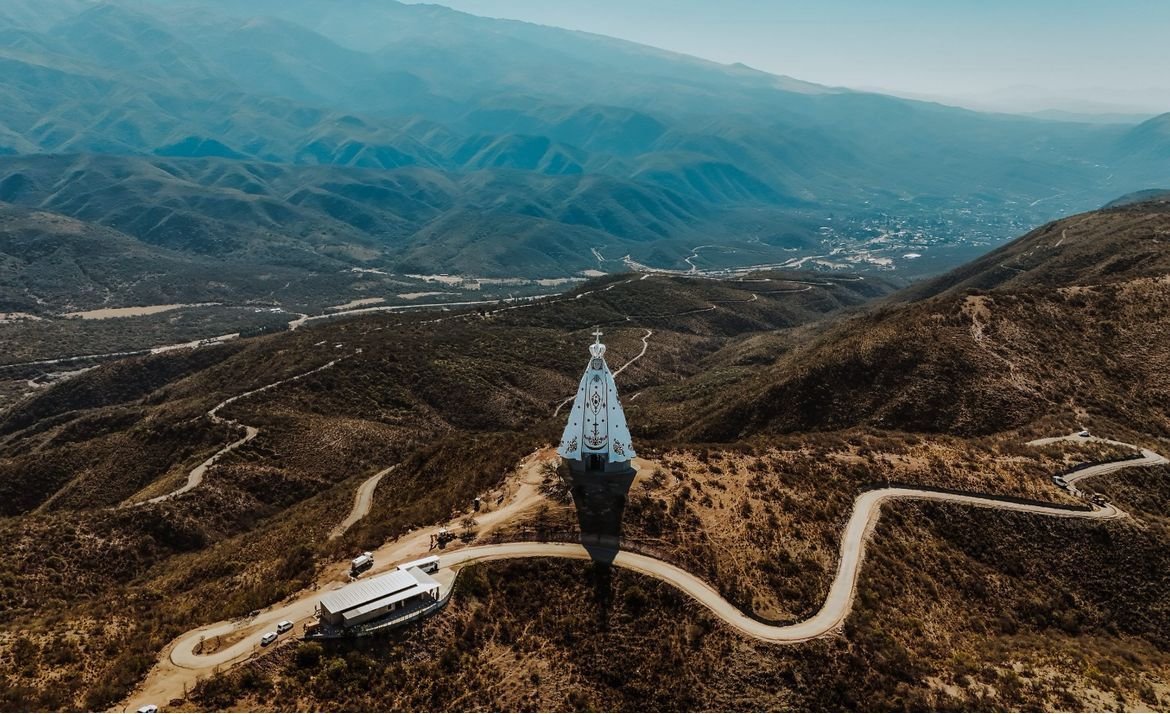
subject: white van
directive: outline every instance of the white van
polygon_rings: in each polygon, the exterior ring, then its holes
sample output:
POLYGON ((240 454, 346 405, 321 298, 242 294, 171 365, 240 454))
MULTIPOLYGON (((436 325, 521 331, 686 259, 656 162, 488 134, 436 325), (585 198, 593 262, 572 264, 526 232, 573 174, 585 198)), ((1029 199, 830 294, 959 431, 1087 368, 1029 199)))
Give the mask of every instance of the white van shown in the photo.
POLYGON ((369 569, 373 566, 374 562, 373 554, 370 552, 366 552, 361 555, 351 560, 351 566, 350 573, 355 576, 369 569))
POLYGON ((293 629, 294 623, 287 620, 283 620, 277 624, 276 631, 279 635, 289 631, 293 629))
POLYGON ((266 646, 277 640, 279 634, 275 632, 269 632, 261 636, 260 643, 262 646, 266 646))

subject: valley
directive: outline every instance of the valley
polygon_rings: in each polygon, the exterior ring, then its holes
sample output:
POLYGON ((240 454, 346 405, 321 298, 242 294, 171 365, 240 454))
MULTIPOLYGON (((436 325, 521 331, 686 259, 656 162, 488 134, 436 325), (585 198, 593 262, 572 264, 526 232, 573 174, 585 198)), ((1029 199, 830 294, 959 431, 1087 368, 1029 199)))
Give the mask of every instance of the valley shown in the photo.
POLYGON ((349 276, 451 274, 485 279, 568 280, 594 270, 622 273, 628 260, 657 270, 720 269, 795 263, 810 269, 891 271, 908 279, 937 274, 1051 219, 1100 206, 1120 195, 1165 184, 1163 115, 1135 125, 1081 123, 995 115, 804 82, 583 34, 407 4, 359 2, 325 11, 306 1, 255 4, 246 12, 227 3, 110 0, 95 4, 57 0, 59 12, 44 16, 32 0, 13 0, 1 20, 0 61, 11 78, 0 97, 0 225, 9 236, 0 253, 0 311, 38 314, 59 307, 69 312, 156 304, 276 302, 299 314, 367 297, 348 291, 349 276), (350 28, 380 23, 393 30, 359 39, 350 28), (691 261, 688 253, 699 245, 717 246, 691 261), (602 80, 617 71, 623 82, 602 80))
POLYGON ((6 409, 0 427, 0 484, 5 490, 4 557, 22 581, 4 580, 0 652, 39 663, 8 676, 5 702, 68 694, 92 709, 156 703, 171 709, 301 709, 321 704, 359 708, 550 708, 593 705, 629 709, 660 701, 682 708, 753 706, 978 707, 1162 706, 1170 674, 1160 596, 1143 587, 1164 567, 1168 477, 1161 382, 1152 375, 1165 355, 1143 337, 1165 331, 1164 204, 1156 201, 1070 217, 951 274, 901 290, 876 276, 777 271, 722 275, 693 272, 596 277, 559 295, 487 306, 389 312, 379 303, 275 333, 112 361, 60 382, 6 409), (379 570, 424 553, 437 526, 456 528, 467 513, 477 521, 468 542, 433 552, 459 573, 446 608, 428 620, 376 638, 318 644, 287 641, 260 652, 255 639, 273 622, 310 616, 319 593, 342 583, 342 564, 360 549, 374 551, 379 570), (638 475, 617 515, 567 491, 547 463, 588 334, 602 328, 640 455, 638 475), (737 689, 713 688, 688 675, 669 692, 654 684, 671 660, 742 683, 737 689), (1046 340, 1067 340, 1061 359, 1040 359, 1029 337, 1036 319, 1077 328, 1046 331, 1046 340), (968 364, 937 396, 922 398, 938 359, 930 350, 946 350, 948 364, 968 364), (638 670, 608 670, 594 646, 639 654, 638 670), (1052 667, 1073 647, 1110 671, 1052 667), (866 359, 866 382, 850 383, 834 364, 866 359), (376 670, 384 672, 357 689, 331 685, 376 670), (51 619, 41 601, 69 603, 68 619, 51 619), (1052 439, 1086 427, 1101 438, 1052 439), (653 630, 657 656, 634 641, 653 630), (541 686, 500 686, 533 673, 541 686), (218 643, 201 655, 188 655, 200 638, 218 643), (931 342, 916 346, 919 325, 931 325, 931 342), (897 359, 883 356, 887 339, 903 346, 897 359), (94 657, 104 647, 123 653, 109 661, 94 657), (1106 308, 1114 328, 1095 326, 1106 308), (1076 493, 1053 484, 1057 473, 1076 493))
POLYGON ((3 0, 0 20, 0 711, 1164 711, 1170 709, 1170 182, 1170 115, 1152 106, 1162 48, 1147 39, 1164 11, 917 6, 790 7, 756 2, 711 9, 464 3, 530 18, 559 17, 576 30, 397 0, 3 0), (979 111, 911 97, 976 96, 1035 76, 1049 86, 1011 89, 1037 106, 1019 114, 979 111), (725 60, 716 61, 609 36, 605 28, 725 60), (1142 94, 1146 113, 1109 104, 1126 92, 1142 94), (1065 91, 1085 110, 1038 106, 1065 91), (818 77, 823 84, 754 68, 755 63, 818 77))

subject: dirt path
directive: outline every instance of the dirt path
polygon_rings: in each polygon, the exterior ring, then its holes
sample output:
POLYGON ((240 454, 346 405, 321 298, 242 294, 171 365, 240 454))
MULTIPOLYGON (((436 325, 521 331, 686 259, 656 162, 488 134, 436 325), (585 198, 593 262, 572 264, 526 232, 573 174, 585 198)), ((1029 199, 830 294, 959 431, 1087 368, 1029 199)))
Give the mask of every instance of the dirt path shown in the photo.
POLYGON ((246 431, 243 437, 225 446, 189 472, 186 484, 168 493, 142 501, 122 503, 119 508, 131 507, 160 502, 187 492, 197 487, 201 484, 208 469, 224 456, 256 438, 260 432, 258 428, 220 417, 218 411, 237 401, 274 388, 281 385, 299 380, 316 373, 332 367, 346 357, 341 357, 301 374, 271 383, 258 388, 229 398, 216 405, 206 413, 215 424, 227 424, 234 428, 242 428, 246 431))
MULTIPOLYGON (((628 367, 640 359, 646 354, 648 347, 648 341, 654 332, 647 328, 642 338, 642 348, 640 352, 613 372, 613 377, 617 376, 628 367)), ((556 417, 563 408, 573 401, 575 395, 570 395, 556 406, 552 416, 556 417)))
MULTIPOLYGON (((178 638, 162 651, 159 661, 128 700, 116 707, 116 711, 132 711, 146 704, 164 705, 173 699, 184 697, 199 679, 208 677, 219 670, 246 660, 261 650, 258 641, 260 634, 274 630, 276 623, 286 619, 298 624, 311 620, 322 591, 337 589, 348 583, 347 563, 339 563, 325 570, 319 578, 320 587, 299 592, 253 618, 215 623, 192 630, 178 638), (195 655, 194 651, 201 641, 218 636, 241 637, 234 643, 210 655, 195 655)), ((496 507, 475 514, 480 535, 488 534, 541 502, 545 498, 540 490, 542 463, 556 460, 555 452, 550 448, 533 453, 522 461, 516 473, 503 486, 503 501, 496 507)), ((410 533, 374 551, 375 567, 363 577, 393 569, 395 564, 438 552, 446 554, 461 547, 453 543, 444 551, 430 551, 430 537, 435 529, 425 529, 410 533)), ((485 510, 493 507, 484 496, 485 510)))
MULTIPOLYGON (((881 488, 858 495, 842 537, 837 569, 828 596, 818 612, 807 620, 783 626, 768 625, 748 617, 700 578, 670 564, 644 555, 623 551, 613 553, 613 564, 665 581, 685 592, 733 628, 750 637, 773 643, 798 643, 834 632, 851 612, 866 546, 886 502, 901 500, 935 501, 1057 517, 1108 520, 1124 518, 1127 514, 1112 505, 1084 510, 1073 507, 1021 503, 1006 498, 974 494, 959 494, 909 488, 881 488)), ((321 589, 304 591, 251 619, 216 623, 185 633, 164 650, 161 660, 126 704, 126 709, 181 697, 201 678, 247 659, 259 651, 258 636, 285 619, 298 623, 311 619, 321 589), (226 635, 240 640, 208 656, 193 653, 203 639, 226 635)), ((476 515, 483 535, 540 503, 541 463, 556 459, 551 448, 529 455, 505 488, 509 494, 498 509, 476 515)), ((459 548, 441 552, 442 568, 455 571, 469 563, 514 558, 545 557, 588 559, 592 555, 579 544, 522 542, 459 548)), ((391 569, 394 564, 429 553, 430 531, 423 530, 402 537, 375 550, 375 573, 391 569)), ((1135 467, 1169 463, 1163 456, 1144 449, 1142 458, 1089 466, 1066 476, 1072 481, 1135 467)), ((337 589, 345 584, 344 563, 329 568, 321 579, 332 578, 324 589, 337 589)), ((1060 437, 1030 443, 1039 445, 1080 437, 1060 437)), ((442 579, 453 585, 454 577, 442 579)))
POLYGON ((354 505, 347 517, 330 533, 329 538, 334 539, 344 534, 349 528, 368 514, 372 504, 372 499, 375 489, 382 478, 395 469, 397 464, 378 472, 362 483, 355 492, 354 505))
POLYGON ((640 352, 613 372, 614 378, 627 368, 640 359, 646 354, 648 347, 648 341, 654 332, 650 329, 646 329, 645 333, 641 339, 642 343, 642 348, 640 352))

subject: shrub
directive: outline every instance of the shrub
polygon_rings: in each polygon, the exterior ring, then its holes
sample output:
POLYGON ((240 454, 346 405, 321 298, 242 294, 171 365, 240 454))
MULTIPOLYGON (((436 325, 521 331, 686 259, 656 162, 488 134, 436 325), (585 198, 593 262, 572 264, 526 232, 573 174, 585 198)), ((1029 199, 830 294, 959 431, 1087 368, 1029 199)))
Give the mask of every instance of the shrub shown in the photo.
POLYGON ((319 643, 311 642, 300 644, 296 652, 295 660, 298 667, 304 669, 318 667, 323 651, 322 647, 319 643))

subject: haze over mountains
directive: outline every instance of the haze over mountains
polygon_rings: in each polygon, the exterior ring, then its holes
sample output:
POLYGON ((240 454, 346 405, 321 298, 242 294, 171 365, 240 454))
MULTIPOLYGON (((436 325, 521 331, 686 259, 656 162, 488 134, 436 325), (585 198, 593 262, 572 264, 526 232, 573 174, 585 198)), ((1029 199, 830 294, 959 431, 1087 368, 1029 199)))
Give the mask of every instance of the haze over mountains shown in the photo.
MULTIPOLYGON (((92 222, 199 262, 209 258, 299 274, 367 266, 405 272, 545 277, 624 269, 623 257, 654 267, 681 269, 695 245, 717 245, 700 266, 741 265, 832 255, 825 265, 915 268, 906 252, 953 262, 946 250, 958 244, 969 255, 1056 215, 1098 206, 1121 194, 1167 183, 1168 114, 1136 126, 1055 122, 987 114, 802 82, 736 65, 726 66, 605 37, 464 14, 438 6, 363 0, 312 2, 12 0, 0 14, 0 201, 92 222)), ((25 310, 33 299, 8 289, 2 297, 25 310)))

